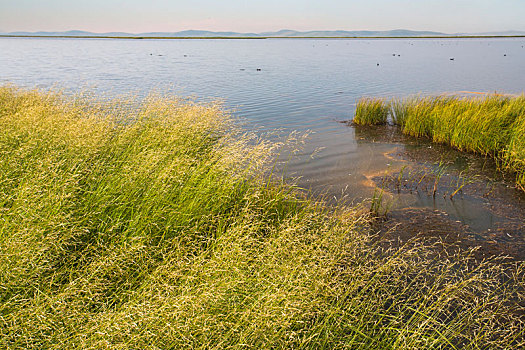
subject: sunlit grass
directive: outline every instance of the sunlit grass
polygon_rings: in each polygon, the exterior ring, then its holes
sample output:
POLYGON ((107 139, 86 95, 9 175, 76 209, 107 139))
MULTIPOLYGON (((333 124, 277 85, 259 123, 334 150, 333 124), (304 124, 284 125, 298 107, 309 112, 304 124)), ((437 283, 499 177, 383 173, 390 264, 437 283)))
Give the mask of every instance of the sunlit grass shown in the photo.
POLYGON ((389 111, 389 106, 387 101, 381 99, 371 98, 367 98, 365 97, 358 100, 356 108, 356 112, 353 120, 356 124, 365 125, 375 125, 382 124, 386 123, 389 111))
MULTIPOLYGON (((367 103, 360 106, 360 110, 356 112, 356 116, 361 115, 377 114, 377 110, 382 109, 376 105, 381 104, 383 109, 390 108, 394 123, 402 127, 403 133, 418 137, 427 137, 436 142, 448 144, 461 150, 491 156, 500 162, 502 168, 516 173, 517 185, 525 190, 525 96, 513 97, 489 96, 482 98, 475 98, 432 96, 430 97, 413 97, 388 101, 379 98, 375 99, 367 98, 367 103)), ((354 122, 361 124, 372 124, 358 117, 354 122)))
POLYGON ((3 86, 0 91, 0 348, 58 348, 62 349, 295 348, 407 349, 424 348, 518 348, 524 345, 522 316, 523 265, 486 261, 479 264, 472 261, 469 252, 437 256, 435 249, 416 242, 398 250, 382 251, 369 234, 369 218, 356 208, 328 208, 299 194, 293 187, 268 179, 266 169, 277 146, 238 131, 230 117, 219 105, 202 105, 171 97, 153 96, 141 102, 135 99, 100 102, 3 86))

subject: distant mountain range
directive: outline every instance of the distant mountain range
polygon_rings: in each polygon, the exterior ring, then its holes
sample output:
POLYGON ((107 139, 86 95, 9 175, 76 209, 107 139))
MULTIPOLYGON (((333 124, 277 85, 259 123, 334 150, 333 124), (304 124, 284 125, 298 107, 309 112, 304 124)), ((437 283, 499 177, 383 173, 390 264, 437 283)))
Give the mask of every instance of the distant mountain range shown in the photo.
POLYGON ((48 36, 71 37, 141 37, 145 38, 158 37, 190 38, 195 37, 207 38, 218 37, 228 37, 235 38, 250 37, 254 38, 289 37, 395 37, 430 37, 434 36, 438 37, 455 36, 525 36, 525 31, 511 31, 497 32, 475 33, 461 33, 449 34, 440 32, 428 31, 417 31, 400 29, 385 31, 345 31, 341 30, 331 31, 298 31, 286 29, 274 32, 250 33, 228 32, 220 32, 196 30, 188 30, 176 32, 157 32, 137 33, 137 34, 121 32, 94 33, 92 32, 75 30, 60 32, 18 32, 0 33, 1 35, 24 36, 48 36))

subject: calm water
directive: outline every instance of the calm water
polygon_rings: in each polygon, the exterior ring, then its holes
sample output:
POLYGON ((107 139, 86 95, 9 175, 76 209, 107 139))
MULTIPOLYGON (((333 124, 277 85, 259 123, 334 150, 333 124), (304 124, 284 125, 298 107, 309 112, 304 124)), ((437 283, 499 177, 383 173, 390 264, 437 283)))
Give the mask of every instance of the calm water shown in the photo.
MULTIPOLYGON (((353 200, 370 197, 373 190, 368 186, 369 178, 401 164, 385 155, 395 147, 404 147, 387 143, 373 143, 355 136, 355 130, 339 122, 351 119, 355 109, 355 101, 362 96, 402 96, 418 93, 437 94, 462 91, 521 93, 525 90, 525 39, 392 39, 372 40, 350 39, 179 40, 50 39, 0 38, 0 83, 13 83, 20 86, 47 88, 57 86, 72 91, 88 87, 103 96, 131 92, 143 95, 154 89, 168 90, 181 95, 195 95, 205 99, 220 98, 244 120, 247 128, 263 133, 279 129, 282 135, 294 130, 311 133, 302 151, 288 166, 289 175, 301 176, 300 185, 338 197, 344 194, 353 200)), ((458 199, 455 205, 459 210, 445 206, 441 209, 451 212, 465 222, 471 224, 483 222, 488 228, 495 219, 491 213, 479 211, 478 204, 458 199)), ((437 206, 434 202, 414 198, 401 201, 401 206, 437 206)))

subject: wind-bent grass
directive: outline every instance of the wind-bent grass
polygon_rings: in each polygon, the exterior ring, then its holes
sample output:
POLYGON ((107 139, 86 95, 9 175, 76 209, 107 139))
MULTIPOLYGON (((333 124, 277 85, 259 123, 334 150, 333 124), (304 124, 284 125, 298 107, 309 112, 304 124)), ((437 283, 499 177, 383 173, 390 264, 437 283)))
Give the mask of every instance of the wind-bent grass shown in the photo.
POLYGON ((437 256, 431 248, 418 244, 386 252, 374 245, 367 228, 368 219, 352 207, 329 212, 323 205, 300 197, 292 187, 265 180, 265 164, 275 146, 238 133, 220 106, 201 105, 168 97, 152 97, 142 103, 122 100, 103 103, 69 98, 60 95, 5 87, 0 89, 0 348, 55 348, 66 349, 141 348, 312 348, 392 349, 437 348, 518 348, 524 345, 522 313, 523 264, 501 264, 496 261, 471 264, 469 252, 451 256, 437 256))
MULTIPOLYGON (((492 156, 501 163, 502 168, 515 172, 518 186, 525 190, 525 96, 515 97, 490 96, 483 98, 439 97, 416 97, 399 100, 388 101, 378 98, 374 100, 367 98, 367 104, 361 106, 361 110, 355 115, 367 115, 378 110, 377 104, 382 104, 383 108, 391 107, 392 118, 395 124, 401 126, 404 133, 418 137, 427 137, 436 142, 448 144, 461 150, 492 156)), ((359 118, 355 122, 359 124, 370 124, 359 118)))
POLYGON ((377 125, 386 123, 388 115, 389 110, 389 106, 385 100, 373 98, 367 98, 365 97, 358 100, 354 120, 355 124, 366 125, 377 125))

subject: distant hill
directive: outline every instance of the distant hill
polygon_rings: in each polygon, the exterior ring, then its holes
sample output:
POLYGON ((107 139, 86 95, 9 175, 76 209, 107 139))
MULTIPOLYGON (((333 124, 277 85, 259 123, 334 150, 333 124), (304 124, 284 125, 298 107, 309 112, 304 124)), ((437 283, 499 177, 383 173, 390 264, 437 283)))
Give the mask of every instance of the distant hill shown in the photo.
POLYGON ((291 30, 283 30, 276 32, 261 33, 262 36, 275 37, 283 36, 286 37, 395 37, 399 36, 403 37, 432 36, 444 36, 449 34, 430 31, 416 31, 400 29, 395 30, 383 31, 345 31, 341 30, 331 31, 310 31, 302 32, 291 30))
POLYGON ((34 32, 16 32, 2 33, 7 35, 24 36, 102 36, 127 36, 131 37, 136 35, 128 33, 120 32, 96 33, 86 31, 72 30, 71 31, 57 32, 48 32, 44 31, 34 32))
POLYGON ((285 29, 273 32, 251 33, 227 32, 220 32, 197 30, 188 30, 176 32, 158 32, 136 33, 115 32, 97 33, 75 30, 60 32, 20 32, 0 33, 4 35, 27 36, 93 37, 191 37, 229 37, 233 38, 240 37, 310 37, 421 37, 444 36, 506 36, 525 35, 525 31, 486 32, 488 33, 461 33, 449 34, 440 32, 428 31, 416 31, 403 29, 399 29, 386 31, 370 31, 366 30, 352 31, 337 30, 333 31, 299 31, 285 29))

